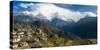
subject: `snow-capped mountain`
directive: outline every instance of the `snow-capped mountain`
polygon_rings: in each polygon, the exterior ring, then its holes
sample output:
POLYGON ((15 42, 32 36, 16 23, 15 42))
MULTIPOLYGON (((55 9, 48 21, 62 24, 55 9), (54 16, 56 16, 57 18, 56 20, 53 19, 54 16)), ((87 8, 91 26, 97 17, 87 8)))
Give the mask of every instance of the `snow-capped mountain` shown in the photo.
POLYGON ((85 12, 73 11, 69 9, 62 8, 53 4, 46 4, 38 3, 40 4, 35 4, 32 6, 31 7, 32 11, 28 11, 16 12, 18 13, 14 15, 16 15, 20 14, 21 15, 29 15, 29 16, 41 19, 46 19, 50 21, 55 18, 58 18, 64 21, 68 21, 70 19, 76 22, 78 22, 81 18, 85 18, 86 15, 87 17, 87 15, 91 17, 97 16, 96 15, 96 14, 92 12, 85 12))

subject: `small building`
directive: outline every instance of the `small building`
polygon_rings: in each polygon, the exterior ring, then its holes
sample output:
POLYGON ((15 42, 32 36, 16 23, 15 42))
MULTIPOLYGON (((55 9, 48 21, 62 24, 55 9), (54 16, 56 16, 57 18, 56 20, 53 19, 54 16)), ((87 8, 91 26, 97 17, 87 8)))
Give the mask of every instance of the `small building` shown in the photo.
POLYGON ((23 41, 21 41, 20 43, 19 41, 19 46, 22 47, 24 47, 29 46, 27 42, 23 41))
POLYGON ((19 42, 21 40, 20 35, 16 35, 15 37, 14 35, 11 41, 14 42, 19 42))

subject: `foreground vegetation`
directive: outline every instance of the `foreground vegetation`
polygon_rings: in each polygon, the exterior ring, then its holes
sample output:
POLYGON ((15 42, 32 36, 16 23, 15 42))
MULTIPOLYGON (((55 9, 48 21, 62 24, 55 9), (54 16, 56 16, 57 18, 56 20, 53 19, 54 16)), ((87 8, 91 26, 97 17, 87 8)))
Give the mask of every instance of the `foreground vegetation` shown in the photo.
POLYGON ((74 36, 69 36, 72 34, 64 32, 59 29, 56 28, 51 26, 47 23, 45 22, 44 24, 42 21, 42 24, 39 20, 37 23, 37 21, 33 23, 28 23, 16 21, 14 21, 12 26, 13 26, 11 34, 10 41, 11 46, 10 47, 15 49, 18 48, 36 48, 49 47, 53 47, 64 46, 79 45, 95 44, 97 43, 96 40, 97 39, 84 39, 78 38, 74 36))

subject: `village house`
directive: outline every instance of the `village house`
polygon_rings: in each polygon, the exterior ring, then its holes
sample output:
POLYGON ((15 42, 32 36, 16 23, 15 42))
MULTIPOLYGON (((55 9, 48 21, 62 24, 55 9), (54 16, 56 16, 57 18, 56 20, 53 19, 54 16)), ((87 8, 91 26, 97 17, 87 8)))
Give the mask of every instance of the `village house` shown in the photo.
POLYGON ((19 35, 17 36, 13 36, 12 42, 19 42, 21 39, 19 35))
POLYGON ((14 35, 12 37, 11 35, 11 40, 10 40, 12 44, 12 46, 10 47, 14 48, 18 48, 24 46, 22 47, 27 46, 28 46, 28 43, 24 41, 22 43, 21 38, 22 34, 23 35, 27 36, 28 34, 28 32, 26 31, 16 31, 10 34, 14 35))
POLYGON ((21 42, 19 42, 19 47, 25 47, 29 46, 27 42, 23 41, 21 42))

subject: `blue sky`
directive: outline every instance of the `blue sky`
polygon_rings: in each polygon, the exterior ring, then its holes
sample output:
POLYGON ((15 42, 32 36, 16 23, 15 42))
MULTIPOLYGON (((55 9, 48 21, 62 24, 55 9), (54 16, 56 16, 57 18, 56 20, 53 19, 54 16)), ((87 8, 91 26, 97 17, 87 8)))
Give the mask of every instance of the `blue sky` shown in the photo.
POLYGON ((96 13, 97 9, 97 7, 92 5, 70 5, 66 4, 68 5, 64 4, 55 4, 63 8, 72 9, 70 10, 76 11, 80 11, 84 12, 85 11, 91 11, 96 13))
POLYGON ((52 20, 53 18, 53 16, 52 15, 56 13, 60 15, 59 16, 58 17, 59 18, 66 21, 68 19, 72 19, 76 22, 82 18, 86 17, 88 15, 90 17, 96 17, 97 15, 97 6, 91 5, 82 5, 70 4, 66 4, 58 3, 60 4, 56 3, 50 3, 36 2, 30 2, 26 1, 28 2, 22 1, 15 1, 11 2, 10 6, 11 4, 10 8, 11 7, 10 9, 15 13, 19 13, 20 12, 25 14, 26 16, 26 14, 29 15, 35 16, 41 13, 41 14, 46 17, 43 17, 49 19, 47 20, 52 20), (60 16, 61 16, 63 17, 59 17, 60 16))
MULTIPOLYGON (((59 7, 66 8, 64 9, 69 9, 75 11, 83 11, 81 12, 90 11, 96 13, 97 9, 97 6, 91 5, 80 5, 68 4, 59 4, 51 3, 59 7)), ((18 6, 22 3, 27 3, 25 4, 30 3, 34 3, 38 4, 38 2, 25 2, 21 1, 23 2, 18 1, 14 1, 16 2, 13 2, 13 11, 23 11, 27 10, 31 11, 31 9, 29 8, 25 8, 18 6), (17 7, 17 8, 16 9, 16 7, 17 7)), ((12 6, 11 5, 11 7, 12 7, 12 6)))

